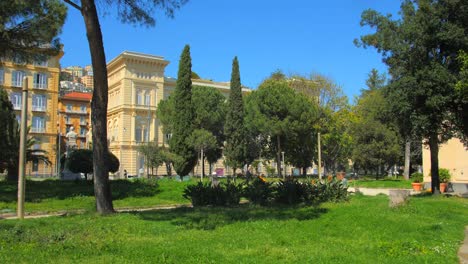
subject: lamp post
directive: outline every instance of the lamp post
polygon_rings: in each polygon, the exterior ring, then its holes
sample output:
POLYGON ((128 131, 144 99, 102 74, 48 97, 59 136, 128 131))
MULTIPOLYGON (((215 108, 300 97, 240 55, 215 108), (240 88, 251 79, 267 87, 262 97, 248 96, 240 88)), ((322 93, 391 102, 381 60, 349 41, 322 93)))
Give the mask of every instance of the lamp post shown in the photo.
POLYGON ((57 113, 58 115, 57 129, 58 135, 57 152, 57 159, 56 163, 57 173, 57 178, 61 179, 60 174, 60 168, 61 150, 61 135, 60 124, 61 116, 60 112, 57 113))
POLYGON ((18 185, 18 191, 17 214, 18 219, 24 219, 24 213, 25 191, 25 180, 26 150, 26 145, 27 123, 27 114, 28 92, 28 78, 23 76, 22 93, 22 101, 21 116, 20 139, 19 166, 18 185))

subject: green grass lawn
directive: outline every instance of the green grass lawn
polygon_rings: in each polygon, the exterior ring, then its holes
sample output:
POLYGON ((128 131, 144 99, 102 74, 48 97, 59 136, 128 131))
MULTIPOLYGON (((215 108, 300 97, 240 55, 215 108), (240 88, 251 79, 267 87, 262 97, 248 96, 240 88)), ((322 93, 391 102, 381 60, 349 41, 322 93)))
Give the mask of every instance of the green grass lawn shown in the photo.
POLYGON ((464 226, 468 224, 468 200, 459 198, 412 197, 407 205, 394 209, 388 207, 388 197, 380 195, 376 197, 354 196, 350 202, 337 204, 327 203, 318 208, 256 207, 245 205, 234 208, 184 208, 135 213, 122 213, 104 217, 100 217, 92 213, 49 218, 22 220, 0 220, 0 263, 202 263, 458 263, 456 253, 463 238, 464 226))
POLYGON ((348 186, 351 187, 357 187, 378 188, 405 188, 410 189, 412 188, 411 184, 412 182, 411 180, 397 179, 382 179, 378 180, 372 179, 364 179, 362 180, 352 180, 348 181, 348 186))
MULTIPOLYGON (((26 212, 51 212, 67 210, 77 210, 94 211, 95 204, 93 186, 92 181, 69 181, 46 180, 42 181, 27 181, 26 186, 26 199, 25 208, 26 212)), ((182 197, 183 188, 194 181, 180 182, 175 180, 163 179, 158 181, 126 180, 121 180, 111 181, 111 185, 114 205, 115 208, 140 207, 149 207, 162 205, 185 204, 190 202, 182 197)), ((0 181, 0 213, 15 212, 16 208, 17 190, 17 184, 0 181)))

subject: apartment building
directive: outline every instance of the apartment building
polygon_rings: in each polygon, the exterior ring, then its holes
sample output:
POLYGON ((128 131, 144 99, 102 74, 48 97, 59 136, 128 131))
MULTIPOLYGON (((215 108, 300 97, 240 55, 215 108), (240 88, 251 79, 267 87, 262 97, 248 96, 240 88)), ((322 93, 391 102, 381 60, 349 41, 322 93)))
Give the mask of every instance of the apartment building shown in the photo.
MULTIPOLYGON (((161 146, 167 144, 169 136, 163 134, 162 127, 156 115, 157 106, 161 100, 167 99, 174 90, 176 85, 176 79, 165 77, 165 67, 170 63, 162 57, 134 52, 125 51, 109 62, 107 66, 109 87, 108 94, 107 130, 109 142, 109 148, 119 159, 121 164, 120 175, 124 175, 122 170, 126 169, 129 175, 137 175, 142 172, 146 173, 145 157, 139 153, 137 149, 139 145, 152 141, 156 142, 161 146)), ((230 85, 227 81, 223 83, 204 80, 193 80, 193 85, 214 87, 219 90, 227 97, 230 92, 230 85)), ((160 175, 166 174, 166 168, 160 167, 156 173, 160 175)), ((214 166, 224 168, 222 161, 214 166)), ((249 93, 250 89, 243 89, 244 93, 249 93)), ((209 165, 205 165, 207 174, 209 165)), ((197 166, 197 171, 202 166, 197 166)))
POLYGON ((28 63, 14 59, 11 60, 5 59, 0 60, 0 83, 8 93, 12 102, 18 122, 21 120, 21 110, 22 100, 26 100, 22 96, 23 77, 28 77, 28 104, 27 123, 30 128, 29 136, 34 137, 37 143, 33 148, 46 150, 50 161, 53 162, 51 166, 41 163, 35 163, 27 165, 26 173, 30 175, 45 176, 55 174, 57 129, 57 111, 60 67, 59 61, 63 54, 63 53, 43 61, 37 61, 33 63, 28 63))
POLYGON ((61 153, 65 153, 65 135, 73 128, 77 135, 76 144, 79 149, 87 148, 87 134, 89 130, 91 122, 90 121, 91 103, 92 93, 70 92, 59 97, 58 108, 58 129, 61 134, 60 140, 61 142, 61 153))

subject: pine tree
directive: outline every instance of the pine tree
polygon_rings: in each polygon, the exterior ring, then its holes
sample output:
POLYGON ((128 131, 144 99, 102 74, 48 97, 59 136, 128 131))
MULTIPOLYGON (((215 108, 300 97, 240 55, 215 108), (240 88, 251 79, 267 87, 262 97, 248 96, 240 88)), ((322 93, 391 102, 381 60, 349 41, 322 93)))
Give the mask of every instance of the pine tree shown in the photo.
POLYGON ((235 168, 240 168, 245 164, 246 150, 246 137, 244 122, 244 106, 242 98, 242 93, 238 60, 236 56, 233 61, 231 79, 230 85, 231 91, 228 101, 228 106, 225 127, 226 144, 224 153, 226 158, 227 164, 233 168, 235 173, 235 168))
POLYGON ((172 130, 172 137, 170 141, 171 150, 180 158, 174 163, 174 167, 178 175, 182 177, 188 174, 194 167, 197 159, 195 150, 188 144, 187 140, 194 130, 193 121, 194 118, 193 113, 192 99, 191 64, 190 49, 189 45, 186 45, 182 53, 179 64, 178 77, 174 94, 174 106, 175 110, 174 115, 174 120, 172 130))

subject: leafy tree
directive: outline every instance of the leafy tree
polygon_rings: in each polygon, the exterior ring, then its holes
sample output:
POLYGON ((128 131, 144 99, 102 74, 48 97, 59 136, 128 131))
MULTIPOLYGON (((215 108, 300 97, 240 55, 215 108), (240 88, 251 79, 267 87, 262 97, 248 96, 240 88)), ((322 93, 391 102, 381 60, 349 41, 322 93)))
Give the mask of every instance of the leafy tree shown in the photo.
POLYGON ((224 133, 226 137, 226 141, 224 150, 224 154, 226 158, 226 163, 233 168, 234 175, 237 168, 242 168, 246 161, 246 147, 244 119, 244 106, 242 98, 242 91, 238 60, 236 56, 233 60, 230 85, 231 90, 228 102, 228 106, 226 116, 226 121, 224 129, 224 133))
POLYGON ((2 129, 0 129, 0 149, 3 151, 0 151, 0 171, 3 172, 8 166, 11 162, 11 158, 17 156, 18 149, 13 148, 18 144, 16 142, 15 133, 18 129, 18 124, 16 120, 12 105, 9 99, 7 92, 0 86, 0 124, 2 124, 2 129))
MULTIPOLYGON (((431 153, 431 188, 434 193, 439 193, 438 156, 439 144, 453 136, 457 128, 456 124, 461 122, 453 118, 461 117, 453 111, 456 104, 455 84, 461 69, 460 63, 455 59, 460 50, 468 51, 468 44, 466 14, 468 10, 468 2, 460 0, 405 0, 401 6, 401 19, 392 20, 391 16, 385 16, 373 10, 366 10, 362 15, 361 25, 373 28, 376 32, 361 37, 361 43, 364 47, 373 46, 383 55, 384 62, 389 66, 389 71, 392 76, 389 92, 389 101, 403 111, 404 118, 402 123, 409 120, 411 129, 414 134, 426 139, 431 153)), ((406 128, 409 124, 403 124, 406 128)))
POLYGON ((368 78, 366 82, 367 89, 361 89, 361 95, 365 96, 368 92, 371 92, 382 89, 386 84, 386 78, 385 74, 379 74, 378 70, 374 69, 373 68, 369 74, 368 73, 368 78))
POLYGON ((149 167, 151 167, 152 174, 154 174, 154 168, 158 168, 159 166, 163 165, 164 161, 162 156, 160 152, 160 148, 156 142, 150 142, 147 144, 142 144, 138 146, 138 150, 145 158, 149 167))
POLYGON ((18 59, 22 61, 32 61, 35 59, 44 59, 48 56, 56 55, 60 50, 60 44, 59 39, 55 37, 60 34, 63 25, 65 21, 67 10, 66 6, 58 0, 33 0, 11 1, 0 1, 0 57, 6 57, 18 59))
POLYGON ((460 73, 460 78, 455 87, 456 91, 456 97, 455 112, 457 115, 457 125, 459 129, 460 133, 459 132, 459 137, 464 140, 465 145, 468 145, 468 51, 461 51, 459 55, 458 59, 462 66, 460 73))
POLYGON ((187 139, 187 144, 190 144, 201 157, 202 177, 205 176, 204 161, 205 156, 204 156, 207 151, 218 148, 218 143, 216 137, 210 132, 206 130, 202 129, 195 129, 191 135, 187 139))
POLYGON ((187 144, 186 140, 193 132, 194 127, 193 122, 194 116, 193 112, 192 97, 191 66, 190 48, 187 44, 182 53, 179 64, 178 77, 174 94, 174 118, 172 128, 172 137, 169 143, 171 150, 181 158, 174 163, 174 167, 177 173, 182 177, 188 174, 194 167, 197 159, 195 151, 191 145, 187 144))
POLYGON ((377 178, 382 175, 383 171, 396 164, 400 157, 401 149, 399 135, 396 131, 395 127, 389 126, 389 124, 382 121, 384 117, 382 113, 385 113, 387 105, 381 89, 368 91, 362 95, 354 109, 354 113, 356 117, 352 125, 351 133, 355 142, 352 153, 352 159, 356 168, 362 169, 367 172, 374 171, 377 178))
MULTIPOLYGON (((91 120, 93 129, 92 133, 93 143, 94 191, 96 199, 96 207, 98 212, 102 214, 108 214, 114 212, 108 175, 109 169, 106 165, 107 154, 108 150, 107 139, 107 116, 108 94, 107 67, 99 19, 94 0, 80 0, 81 5, 71 0, 63 0, 76 9, 82 14, 86 30, 92 61, 92 66, 94 70, 94 80, 93 99, 91 104, 92 112, 92 116, 91 120)), ((154 26, 155 21, 152 15, 155 8, 162 8, 169 17, 173 17, 174 11, 188 0, 151 0, 147 1, 139 0, 108 0, 106 4, 117 6, 118 16, 121 22, 154 26)))
POLYGON ((247 97, 246 108, 246 123, 249 130, 259 133, 254 137, 263 141, 264 147, 262 154, 267 158, 272 158, 276 159, 278 173, 281 175, 281 155, 284 150, 285 154, 285 159, 294 165, 301 167, 310 167, 314 152, 315 154, 313 143, 309 141, 315 132, 314 125, 318 118, 317 107, 304 97, 290 88, 287 80, 275 79, 268 79, 262 83, 258 89, 254 91, 247 97))
MULTIPOLYGON (((68 158, 66 158, 65 165, 68 168, 74 173, 84 173, 87 180, 87 174, 93 172, 93 151, 88 149, 78 149, 71 152, 68 158)), ((108 165, 110 173, 114 173, 118 171, 120 166, 120 163, 118 159, 112 152, 108 152, 108 162, 107 167, 108 165)))

